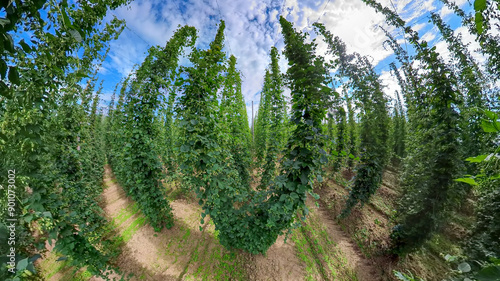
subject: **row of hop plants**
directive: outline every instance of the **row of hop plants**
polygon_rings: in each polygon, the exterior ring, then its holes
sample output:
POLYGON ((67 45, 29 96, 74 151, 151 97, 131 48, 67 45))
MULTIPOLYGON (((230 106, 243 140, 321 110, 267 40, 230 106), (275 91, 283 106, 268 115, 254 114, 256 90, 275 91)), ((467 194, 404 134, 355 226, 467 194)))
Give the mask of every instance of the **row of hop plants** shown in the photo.
POLYGON ((270 50, 271 63, 265 74, 254 138, 252 142, 236 59, 223 53, 225 23, 221 22, 214 40, 206 50, 195 47, 196 29, 188 26, 180 27, 164 47, 151 47, 143 63, 121 85, 116 106, 112 103, 105 119, 98 110, 100 87, 94 95, 95 77, 90 74, 95 61, 104 61, 108 41, 117 37, 124 23, 115 19, 100 31, 96 26, 108 8, 114 9, 126 1, 103 1, 97 5, 101 8, 89 12, 90 3, 82 2, 73 10, 64 3, 44 6, 16 5, 8 15, 8 23, 2 25, 1 34, 6 38, 17 29, 36 31, 31 44, 22 41, 1 50, 0 149, 5 157, 0 168, 3 173, 15 166, 20 186, 30 187, 17 193, 20 237, 27 237, 37 226, 43 235, 35 240, 24 239, 17 275, 34 273, 33 263, 46 240, 56 240, 56 250, 77 267, 86 267, 93 274, 106 276, 110 259, 117 254, 108 250, 114 242, 106 237, 106 219, 98 205, 105 155, 127 193, 133 198, 156 231, 173 226, 173 215, 162 184, 166 177, 182 176, 183 185, 195 192, 203 209, 202 224, 208 214, 219 233, 220 242, 229 249, 242 249, 252 253, 265 253, 279 235, 288 233, 306 217, 309 211, 304 203, 309 193, 314 198, 313 181, 321 181, 328 158, 334 172, 355 168, 356 174, 349 189, 349 196, 341 217, 346 217, 357 204, 366 204, 380 185, 383 171, 391 159, 401 166, 404 195, 400 202, 392 235, 393 253, 403 255, 417 249, 445 222, 454 202, 463 200, 471 190, 465 183, 481 186, 477 223, 470 238, 468 255, 483 260, 499 256, 495 241, 499 212, 490 213, 485 210, 495 210, 498 178, 495 173, 498 145, 493 134, 498 122, 498 47, 499 37, 491 34, 489 20, 498 12, 492 4, 477 4, 475 20, 451 2, 442 1, 459 16, 481 44, 481 52, 487 55, 486 69, 475 62, 466 47, 435 13, 430 20, 437 26, 455 59, 454 64, 448 63, 395 13, 372 0, 363 1, 384 15, 389 25, 401 29, 415 52, 410 56, 387 30, 387 44, 396 54, 397 62, 390 66, 400 85, 402 99, 398 96, 391 116, 379 76, 365 56, 347 53, 345 44, 319 23, 314 25, 316 32, 323 37, 334 60, 327 62, 315 52, 316 42, 306 43, 306 35, 297 31, 281 16, 280 23, 285 41, 284 54, 290 66, 284 75, 278 68, 279 53, 275 47, 270 50), (262 167, 258 189, 252 189, 251 164, 262 167), (54 23, 57 40, 36 11, 44 9, 54 23), (188 57, 192 66, 178 66, 184 48, 192 48, 188 57), (290 112, 283 93, 285 86, 291 90, 290 112), (83 49, 83 57, 77 59, 64 53, 83 49), (34 17, 35 21, 28 25, 18 20, 23 16, 34 17), (336 93, 331 85, 342 82, 343 94, 336 93), (465 157, 479 155, 468 162, 480 162, 479 166, 462 162, 465 157), (477 176, 455 180, 466 172, 477 176), (79 86, 87 78, 87 88, 79 86), (490 121, 483 121, 485 111, 490 121))
MULTIPOLYGON (((117 242, 107 236, 107 222, 98 203, 101 192, 104 162, 103 113, 98 106, 102 87, 95 88, 96 74, 93 69, 105 60, 109 47, 109 41, 116 39, 124 27, 124 22, 115 18, 103 25, 99 25, 108 9, 114 9, 127 1, 105 1, 98 2, 82 1, 70 7, 66 1, 59 3, 47 1, 7 2, 0 4, 4 13, 0 29, 2 46, 0 50, 0 152, 0 172, 5 176, 9 170, 15 171, 15 209, 7 213, 7 188, 1 190, 1 221, 15 217, 15 244, 8 244, 9 229, 0 223, 1 280, 18 280, 32 277, 37 273, 33 263, 46 251, 46 241, 53 246, 55 252, 77 270, 84 267, 92 274, 106 277, 106 270, 111 268, 109 261, 117 254, 112 246, 117 242), (15 248, 15 262, 9 263, 11 258, 4 259, 10 252, 10 246, 15 248), (31 34, 31 40, 13 40, 16 36, 21 39, 24 34, 31 34)), ((2 176, 0 182, 2 186, 8 187, 7 178, 2 176)))

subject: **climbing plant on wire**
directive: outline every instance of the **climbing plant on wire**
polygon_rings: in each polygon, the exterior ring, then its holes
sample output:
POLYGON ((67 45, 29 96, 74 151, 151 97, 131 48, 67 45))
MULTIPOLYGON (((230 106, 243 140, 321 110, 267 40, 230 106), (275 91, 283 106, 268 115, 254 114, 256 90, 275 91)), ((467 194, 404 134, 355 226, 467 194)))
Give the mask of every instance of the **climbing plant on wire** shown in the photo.
POLYGON ((382 174, 386 164, 388 151, 387 140, 388 142, 388 115, 386 105, 387 101, 382 90, 382 86, 378 76, 374 71, 373 67, 365 57, 361 57, 359 54, 351 55, 347 55, 345 44, 337 37, 334 38, 330 32, 326 30, 322 24, 314 23, 315 28, 324 36, 329 48, 329 52, 335 55, 336 59, 334 67, 338 67, 339 75, 349 78, 348 82, 345 86, 351 88, 353 96, 359 101, 361 114, 361 129, 360 136, 361 162, 356 169, 357 173, 353 184, 350 188, 349 197, 341 216, 345 216, 349 214, 351 210, 358 202, 362 204, 366 203, 379 187, 382 179, 382 174))
POLYGON ((219 240, 225 247, 243 249, 252 253, 264 253, 276 240, 279 235, 287 232, 299 218, 299 214, 306 215, 308 211, 305 202, 308 192, 312 192, 312 183, 327 160, 326 153, 322 148, 324 140, 321 134, 321 123, 325 115, 325 108, 323 101, 328 99, 330 92, 328 86, 327 71, 322 59, 315 56, 315 43, 305 43, 305 36, 295 31, 289 22, 281 17, 280 21, 285 39, 285 54, 289 60, 290 67, 286 75, 292 92, 292 120, 297 126, 287 144, 285 159, 282 166, 283 171, 266 190, 255 191, 245 188, 232 164, 233 159, 228 149, 220 145, 223 140, 221 125, 215 117, 219 107, 216 96, 223 83, 222 64, 225 56, 222 52, 224 22, 221 22, 215 39, 208 50, 194 50, 189 57, 193 66, 181 68, 185 76, 181 81, 183 94, 177 109, 182 127, 181 142, 182 172, 189 177, 190 184, 196 192, 204 211, 202 215, 202 224, 208 214, 219 232, 219 240))
POLYGON ((267 152, 267 148, 269 131, 269 127, 270 103, 269 98, 270 100, 271 80, 271 75, 268 68, 266 69, 264 77, 264 82, 263 87, 261 91, 260 100, 256 120, 254 127, 254 155, 255 159, 258 164, 262 164, 267 152))
POLYGON ((251 160, 250 147, 251 138, 246 107, 241 90, 241 79, 240 74, 236 69, 236 58, 232 55, 229 59, 229 63, 226 76, 223 85, 220 107, 220 120, 226 134, 227 144, 230 148, 230 152, 234 159, 234 163, 244 185, 249 186, 250 177, 249 170, 251 160))
POLYGON ((164 48, 154 47, 150 48, 148 55, 140 67, 136 70, 135 76, 130 83, 130 88, 125 93, 123 109, 124 140, 124 144, 118 144, 122 149, 120 162, 117 171, 117 178, 127 192, 138 204, 142 211, 156 231, 160 231, 164 226, 170 229, 173 225, 173 214, 163 191, 161 180, 163 175, 158 145, 153 141, 158 135, 158 131, 155 125, 156 110, 159 106, 161 90, 166 89, 172 84, 179 58, 183 47, 194 45, 196 37, 196 31, 193 27, 185 26, 177 30, 164 48))
POLYGON ((88 144, 94 136, 89 124, 90 112, 83 109, 80 97, 83 91, 79 84, 90 76, 95 63, 104 59, 109 41, 115 39, 124 27, 123 22, 115 19, 104 25, 97 26, 110 8, 116 8, 127 1, 81 1, 70 10, 66 2, 23 1, 1 3, 8 19, 3 18, 0 30, 3 45, 0 62, 0 107, 3 113, 0 118, 0 171, 5 174, 10 170, 16 170, 17 234, 18 240, 16 244, 19 255, 17 271, 18 276, 29 270, 33 272, 33 254, 44 251, 46 242, 55 243, 55 249, 78 268, 86 267, 92 274, 103 275, 108 266, 107 262, 111 256, 101 230, 106 222, 99 214, 100 209, 97 203, 97 195, 101 187, 102 173, 89 173, 96 170, 89 158, 99 147, 88 144), (31 33, 31 41, 20 40, 14 44, 11 38, 31 33), (41 235, 36 240, 31 233, 37 230, 41 235), (89 194, 84 198, 80 197, 82 193, 89 194))
MULTIPOLYGON (((488 83, 488 75, 485 74, 479 65, 473 58, 468 50, 466 45, 462 43, 461 36, 456 36, 450 26, 444 22, 438 14, 432 13, 431 20, 439 30, 448 46, 454 62, 450 67, 454 72, 457 78, 457 83, 458 91, 462 94, 458 97, 461 99, 459 110, 462 117, 460 125, 461 129, 462 148, 464 155, 477 155, 484 151, 490 140, 490 135, 484 132, 481 127, 483 112, 486 108, 486 103, 487 97, 485 93, 488 83)), ((477 172, 472 165, 468 164, 467 167, 470 174, 477 172)))
POLYGON ((266 85, 263 87, 267 90, 262 92, 261 96, 265 95, 264 99, 266 104, 264 110, 268 111, 265 113, 266 119, 259 119, 258 127, 264 127, 263 130, 267 131, 265 142, 265 160, 261 177, 260 188, 265 188, 276 175, 276 170, 278 157, 284 147, 286 135, 285 129, 286 123, 285 119, 286 115, 286 109, 285 100, 283 94, 283 82, 282 75, 280 71, 278 63, 279 57, 277 49, 273 46, 270 53, 271 55, 271 63, 269 67, 269 76, 266 85))
POLYGON ((406 26, 404 21, 390 9, 373 0, 362 0, 367 4, 386 17, 388 23, 403 30, 406 38, 415 49, 417 53, 416 57, 428 71, 421 73, 418 78, 425 83, 419 84, 419 89, 412 90, 413 96, 408 97, 409 132, 412 143, 408 148, 408 156, 405 160, 403 179, 404 194, 399 205, 397 220, 398 224, 393 230, 391 235, 394 245, 394 252, 401 254, 408 253, 421 245, 443 221, 443 215, 450 195, 450 191, 455 184, 453 180, 461 170, 460 151, 458 142, 459 136, 458 126, 460 119, 457 109, 459 102, 455 76, 436 51, 418 37, 418 33, 410 27, 406 26))

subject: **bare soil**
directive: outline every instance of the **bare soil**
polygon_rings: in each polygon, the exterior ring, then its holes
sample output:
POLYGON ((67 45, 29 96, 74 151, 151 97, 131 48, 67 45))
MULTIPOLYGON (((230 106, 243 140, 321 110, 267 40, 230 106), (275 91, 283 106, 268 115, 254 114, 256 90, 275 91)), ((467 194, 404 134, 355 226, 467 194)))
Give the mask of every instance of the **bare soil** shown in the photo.
MULTIPOLYGON (((348 219, 341 221, 335 219, 342 207, 347 190, 331 181, 319 186, 317 192, 321 197, 317 208, 311 199, 307 203, 311 212, 303 226, 294 230, 286 239, 282 235, 270 248, 265 255, 253 255, 239 251, 231 252, 220 245, 213 223, 206 218, 204 224, 200 224, 202 209, 195 201, 185 197, 170 202, 175 219, 174 227, 155 232, 138 209, 136 203, 128 197, 116 180, 109 166, 105 166, 105 189, 102 195, 101 206, 116 232, 112 234, 122 238, 121 253, 114 263, 119 268, 120 274, 114 273, 110 276, 117 281, 123 276, 135 280, 301 280, 346 280, 373 281, 384 280, 384 266, 391 263, 371 256, 387 246, 389 219, 384 206, 367 205, 362 209, 356 209, 348 219), (367 231, 367 235, 363 236, 363 231, 367 231), (372 249, 365 245, 374 245, 372 249)), ((84 270, 79 270, 77 279, 73 270, 55 261, 56 253, 48 254, 42 262, 41 270, 46 280, 90 280, 95 281, 104 279, 86 275, 84 270)), ((395 175, 390 174, 379 196, 395 198, 397 195, 395 175)), ((258 174, 254 171, 252 175, 256 179, 258 174)))

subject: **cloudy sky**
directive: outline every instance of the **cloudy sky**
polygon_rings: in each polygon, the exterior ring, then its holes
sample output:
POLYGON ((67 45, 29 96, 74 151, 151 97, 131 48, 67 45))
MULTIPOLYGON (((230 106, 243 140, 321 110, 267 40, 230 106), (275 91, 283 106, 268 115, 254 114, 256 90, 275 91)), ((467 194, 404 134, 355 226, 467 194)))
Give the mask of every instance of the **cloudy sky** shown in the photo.
MULTIPOLYGON (((276 46, 279 51, 283 50, 283 41, 278 20, 280 15, 284 15, 297 29, 307 32, 312 32, 312 23, 318 21, 323 23, 327 29, 344 40, 348 48, 348 52, 356 52, 370 57, 387 86, 387 92, 390 96, 397 87, 389 72, 388 64, 394 60, 393 52, 384 49, 382 43, 386 38, 378 26, 383 26, 398 36, 398 32, 385 25, 382 16, 359 0, 178 0, 167 1, 161 0, 135 0, 128 5, 109 12, 106 19, 109 20, 114 16, 127 21, 127 27, 118 40, 112 42, 110 52, 99 73, 99 77, 104 80, 104 103, 108 102, 115 85, 120 79, 130 73, 134 65, 142 62, 149 47, 155 45, 164 45, 179 25, 187 24, 196 27, 199 33, 198 47, 206 47, 215 35, 218 22, 222 18, 226 23, 226 38, 224 51, 229 55, 234 54, 237 59, 237 66, 244 76, 242 88, 249 115, 252 100, 258 108, 265 69, 270 62, 269 53, 271 47, 276 46)), ((379 0, 381 4, 396 10, 421 36, 432 44, 437 44, 437 50, 443 54, 447 53, 446 43, 440 42, 440 37, 437 31, 428 21, 429 12, 439 13, 457 32, 466 30, 459 27, 459 21, 439 0, 379 0)), ((319 42, 318 53, 325 54, 326 45, 319 42)), ((454 0, 462 7, 471 5, 464 0, 454 0)), ((281 58, 280 64, 283 73, 287 66, 286 60, 281 58)))

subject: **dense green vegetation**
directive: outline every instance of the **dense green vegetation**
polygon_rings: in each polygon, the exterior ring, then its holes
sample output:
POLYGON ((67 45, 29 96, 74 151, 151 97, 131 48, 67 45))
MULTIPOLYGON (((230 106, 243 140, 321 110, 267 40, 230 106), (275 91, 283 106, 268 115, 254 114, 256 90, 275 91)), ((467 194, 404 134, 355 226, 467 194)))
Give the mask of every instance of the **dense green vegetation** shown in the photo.
MULTIPOLYGON (((458 270, 449 275, 457 280, 498 280, 500 273, 500 150, 499 146, 500 72, 500 38, 491 22, 500 12, 494 1, 474 1, 474 18, 447 0, 441 1, 457 14, 481 47, 475 55, 436 13, 429 18, 441 34, 451 54, 451 60, 446 60, 397 14, 374 0, 362 0, 385 17, 387 23, 401 32, 412 47, 403 49, 389 31, 385 43, 397 56, 390 68, 401 89, 393 99, 388 95, 368 58, 356 53, 350 54, 345 43, 319 23, 314 23, 314 30, 325 42, 332 60, 328 62, 316 52, 316 40, 297 30, 282 16, 279 21, 285 45, 283 55, 289 65, 284 74, 278 64, 280 55, 276 46, 270 49, 270 64, 266 70, 253 139, 250 130, 236 57, 223 52, 225 23, 221 21, 213 40, 205 50, 196 46, 197 30, 190 26, 180 26, 164 47, 153 46, 140 66, 117 86, 106 112, 98 108, 103 85, 97 86, 96 68, 106 59, 110 41, 118 37, 125 25, 115 18, 102 26, 102 20, 108 9, 115 9, 128 1, 99 0, 74 4, 39 1, 0 5, 8 13, 1 19, 0 98, 0 193, 0 243, 2 280, 18 280, 36 274, 34 263, 46 250, 46 241, 71 267, 84 268, 93 275, 108 276, 119 253, 116 238, 109 234, 110 224, 99 204, 105 163, 110 164, 120 184, 155 231, 173 228, 175 221, 163 183, 177 182, 185 192, 193 192, 202 208, 201 223, 211 219, 220 244, 229 250, 242 250, 253 254, 266 253, 280 235, 289 235, 306 221, 309 211, 306 201, 309 196, 318 199, 314 189, 325 177, 340 179, 343 172, 353 173, 338 223, 370 202, 381 185, 384 172, 389 169, 400 172, 402 191, 391 224, 390 247, 380 255, 404 257, 419 250, 446 225, 468 199, 474 202, 474 222, 463 245, 458 270), (9 264, 9 218, 16 217, 15 265, 9 264), (32 41, 13 40, 13 35, 30 31, 32 41), (189 65, 179 65, 185 49, 189 49, 189 65), (285 88, 290 90, 290 104, 286 103, 285 88), (485 62, 481 64, 476 55, 483 55, 485 62)), ((306 243, 309 236, 293 235, 295 243, 306 243)), ((412 276, 397 272, 400 280, 410 280, 412 276)), ((315 233, 309 224, 302 232, 315 233)))

